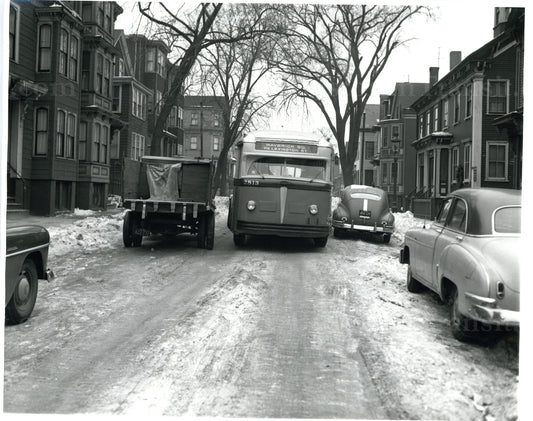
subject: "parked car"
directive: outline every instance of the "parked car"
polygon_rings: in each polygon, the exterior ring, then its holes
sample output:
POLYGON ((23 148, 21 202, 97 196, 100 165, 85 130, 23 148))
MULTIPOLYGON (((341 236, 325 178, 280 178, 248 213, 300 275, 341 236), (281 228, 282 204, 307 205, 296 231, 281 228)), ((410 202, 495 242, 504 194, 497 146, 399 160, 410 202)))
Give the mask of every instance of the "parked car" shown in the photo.
POLYGON ((53 272, 47 268, 48 253, 50 238, 48 231, 43 227, 35 225, 26 225, 6 228, 6 263, 5 286, 5 319, 8 324, 15 324, 23 322, 31 315, 36 301, 38 288, 38 279, 53 280, 54 276, 53 272))
POLYGON ((445 199, 433 224, 426 228, 410 230, 405 234, 405 241, 400 253, 400 262, 408 264, 407 279, 407 289, 411 292, 418 292, 424 286, 436 292, 444 302, 450 303, 450 321, 453 335, 461 341, 484 337, 490 326, 519 327, 520 276, 519 259, 520 255, 521 193, 515 190, 480 188, 476 189, 459 189, 445 199))
POLYGON ((333 218, 332 223, 334 232, 334 236, 339 237, 347 233, 355 233, 362 232, 371 233, 382 238, 385 243, 389 242, 394 229, 394 216, 389 208, 388 197, 386 192, 378 188, 362 185, 350 185, 342 190, 340 195, 341 201, 333 213, 333 218))

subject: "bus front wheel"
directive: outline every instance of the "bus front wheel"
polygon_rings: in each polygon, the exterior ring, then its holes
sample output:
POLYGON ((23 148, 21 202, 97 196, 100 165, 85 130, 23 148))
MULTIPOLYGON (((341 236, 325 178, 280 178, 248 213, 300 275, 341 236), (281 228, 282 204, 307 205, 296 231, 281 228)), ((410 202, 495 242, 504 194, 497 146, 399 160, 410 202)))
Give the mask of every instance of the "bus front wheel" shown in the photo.
POLYGON ((244 246, 246 241, 246 235, 244 234, 238 234, 234 233, 233 237, 234 243, 237 246, 244 246))
POLYGON ((328 236, 326 236, 324 237, 314 238, 314 240, 315 246, 320 247, 325 247, 327 243, 328 239, 328 236))

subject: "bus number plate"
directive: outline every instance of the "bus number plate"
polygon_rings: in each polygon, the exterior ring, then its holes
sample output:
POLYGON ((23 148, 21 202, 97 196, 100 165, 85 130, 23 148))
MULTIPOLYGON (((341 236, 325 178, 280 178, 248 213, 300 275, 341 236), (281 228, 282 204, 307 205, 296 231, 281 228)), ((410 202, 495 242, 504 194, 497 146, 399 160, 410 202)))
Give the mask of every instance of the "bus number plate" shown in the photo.
POLYGON ((259 180, 250 180, 244 179, 246 180, 243 180, 244 185, 253 186, 259 186, 260 183, 259 180))

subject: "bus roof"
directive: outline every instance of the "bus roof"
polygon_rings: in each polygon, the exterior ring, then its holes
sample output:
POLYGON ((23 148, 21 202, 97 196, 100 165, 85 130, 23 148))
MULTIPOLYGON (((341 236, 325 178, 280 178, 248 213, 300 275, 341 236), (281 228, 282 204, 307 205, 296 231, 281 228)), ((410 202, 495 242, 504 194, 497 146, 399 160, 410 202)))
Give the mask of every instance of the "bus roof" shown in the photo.
POLYGON ((331 143, 327 141, 324 137, 313 133, 293 131, 271 130, 265 130, 263 131, 258 131, 250 133, 244 138, 244 142, 267 141, 281 141, 309 143, 315 144, 319 146, 331 146, 331 143))

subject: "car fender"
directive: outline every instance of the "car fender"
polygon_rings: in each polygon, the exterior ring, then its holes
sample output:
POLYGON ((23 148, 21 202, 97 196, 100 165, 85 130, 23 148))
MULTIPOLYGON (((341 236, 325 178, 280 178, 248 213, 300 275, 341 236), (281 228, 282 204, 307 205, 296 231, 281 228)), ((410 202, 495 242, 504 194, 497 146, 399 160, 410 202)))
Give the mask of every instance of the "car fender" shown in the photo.
POLYGON ((481 254, 457 244, 451 244, 444 248, 438 261, 437 274, 439 295, 443 301, 447 300, 449 291, 446 279, 452 282, 458 288, 460 312, 466 312, 463 307, 464 301, 461 297, 463 297, 465 292, 469 292, 479 296, 484 296, 488 297, 490 292, 490 282, 491 276, 487 269, 488 267, 486 260, 481 254))
POLYGON ((348 211, 342 202, 340 202, 336 209, 333 212, 333 219, 335 220, 339 220, 343 217, 349 217, 348 211))

